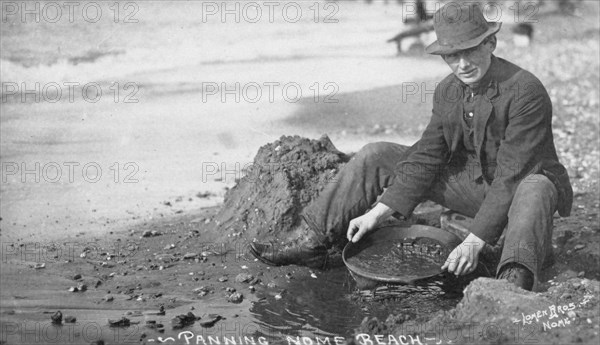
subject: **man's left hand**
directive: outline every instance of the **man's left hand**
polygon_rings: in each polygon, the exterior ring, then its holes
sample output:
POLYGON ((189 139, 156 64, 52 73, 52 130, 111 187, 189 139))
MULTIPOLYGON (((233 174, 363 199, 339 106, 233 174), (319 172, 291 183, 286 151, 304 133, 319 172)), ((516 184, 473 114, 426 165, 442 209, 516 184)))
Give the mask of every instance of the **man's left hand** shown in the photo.
POLYGON ((448 272, 452 272, 456 275, 462 275, 470 273, 476 269, 478 262, 478 257, 485 244, 485 242, 478 237, 472 234, 469 234, 466 239, 451 252, 442 267, 442 270, 448 270, 448 272))

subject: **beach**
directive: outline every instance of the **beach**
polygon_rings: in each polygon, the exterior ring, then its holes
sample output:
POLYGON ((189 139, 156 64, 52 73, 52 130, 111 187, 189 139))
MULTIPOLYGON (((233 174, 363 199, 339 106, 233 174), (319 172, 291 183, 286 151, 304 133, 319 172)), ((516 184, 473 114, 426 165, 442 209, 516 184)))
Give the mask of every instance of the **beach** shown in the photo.
MULTIPOLYGON (((441 58, 422 53, 427 40, 398 56, 395 44, 385 42, 406 27, 402 19, 414 15, 412 8, 394 1, 211 2, 207 1, 82 2, 78 4, 43 2, 3 2, 0 44, 0 160, 2 171, 0 214, 1 257, 0 344, 22 343, 105 344, 172 342, 177 344, 314 343, 400 343, 418 338, 421 343, 513 343, 517 342, 596 343, 599 336, 600 248, 598 168, 600 46, 599 5, 583 0, 574 15, 564 16, 552 5, 518 13, 503 4, 497 54, 533 72, 547 88, 553 104, 553 133, 560 160, 567 168, 576 194, 571 217, 555 219, 553 244, 557 263, 545 272, 537 291, 529 293, 488 278, 477 279, 463 290, 440 293, 439 289, 401 288, 396 299, 364 299, 344 266, 320 271, 297 266, 269 267, 251 256, 246 245, 253 240, 235 228, 223 228, 216 222, 227 192, 242 181, 260 149, 290 135, 318 140, 325 133, 337 150, 351 155, 369 142, 386 141, 409 145, 417 141, 430 118, 434 86, 451 71, 441 58), (518 18, 531 17, 534 12, 536 37, 530 47, 515 47, 511 31, 518 18), (78 319, 58 326, 50 320, 58 311, 78 319), (537 315, 553 308, 563 323, 537 315)), ((441 207, 426 205, 417 211, 413 223, 439 226, 441 207)))
MULTIPOLYGON (((395 46, 384 42, 402 28, 402 7, 377 3, 370 6, 356 2, 342 2, 325 12, 324 3, 318 17, 309 7, 315 4, 301 1, 302 11, 299 19, 274 14, 272 24, 267 16, 257 23, 221 19, 219 15, 206 15, 207 5, 198 1, 169 3, 157 2, 140 3, 133 22, 115 22, 107 3, 100 3, 106 15, 93 24, 82 18, 62 18, 58 23, 22 21, 19 15, 8 16, 2 27, 2 80, 5 84, 2 106, 2 156, 3 172, 1 218, 4 239, 29 238, 56 238, 85 232, 96 234, 148 220, 218 203, 243 172, 235 167, 249 163, 260 146, 288 133, 314 138, 346 128, 346 115, 353 122, 373 126, 382 118, 392 122, 396 113, 403 115, 398 125, 408 127, 405 119, 415 119, 424 126, 429 116, 429 105, 424 101, 414 113, 414 103, 402 98, 402 84, 434 80, 448 72, 440 61, 414 57, 395 58, 395 46), (294 123, 293 115, 308 108, 319 109, 329 107, 317 116, 330 122, 326 130, 294 123), (377 91, 349 108, 346 95, 379 88, 393 88, 379 99, 377 91), (394 96, 394 107, 373 107, 394 96), (226 176, 212 171, 214 165, 231 172, 226 176), (323 22, 331 11, 336 10, 335 22, 323 22), (178 198, 185 200, 169 208, 163 204, 178 198), (77 33, 66 41, 62 38, 68 31, 77 33), (211 198, 197 198, 196 193, 209 193, 211 198), (346 114, 336 111, 346 106, 346 114), (28 95, 22 90, 37 90, 28 95)), ((341 150, 354 151, 373 138, 350 138, 332 133, 332 139, 341 150)), ((381 134, 379 138, 406 143, 414 142, 418 133, 402 136, 381 134)))

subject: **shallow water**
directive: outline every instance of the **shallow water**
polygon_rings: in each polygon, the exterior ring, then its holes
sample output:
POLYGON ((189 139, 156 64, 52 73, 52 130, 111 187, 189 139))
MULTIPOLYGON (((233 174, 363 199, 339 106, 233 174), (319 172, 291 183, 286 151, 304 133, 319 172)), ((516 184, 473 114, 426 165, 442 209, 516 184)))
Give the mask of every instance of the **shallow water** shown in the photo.
POLYGON ((376 317, 383 321, 391 314, 404 314, 410 320, 427 318, 435 312, 450 309, 456 305, 462 296, 458 285, 442 284, 441 280, 431 280, 427 284, 416 286, 382 286, 374 290, 357 291, 355 283, 346 268, 337 268, 321 273, 318 279, 307 278, 294 280, 284 293, 277 295, 261 292, 256 295, 260 298, 249 311, 260 327, 258 334, 276 343, 284 340, 288 337, 331 337, 338 336, 349 338, 365 317, 376 317))

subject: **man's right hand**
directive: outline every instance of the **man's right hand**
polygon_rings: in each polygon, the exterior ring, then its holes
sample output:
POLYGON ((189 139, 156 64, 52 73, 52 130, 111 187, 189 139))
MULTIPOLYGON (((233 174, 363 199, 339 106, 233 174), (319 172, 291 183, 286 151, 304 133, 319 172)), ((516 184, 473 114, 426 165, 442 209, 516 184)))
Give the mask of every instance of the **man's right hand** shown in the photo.
POLYGON ((365 214, 350 221, 347 233, 348 240, 355 243, 359 241, 365 234, 373 230, 378 225, 380 221, 389 218, 395 211, 383 203, 378 203, 375 207, 365 214))

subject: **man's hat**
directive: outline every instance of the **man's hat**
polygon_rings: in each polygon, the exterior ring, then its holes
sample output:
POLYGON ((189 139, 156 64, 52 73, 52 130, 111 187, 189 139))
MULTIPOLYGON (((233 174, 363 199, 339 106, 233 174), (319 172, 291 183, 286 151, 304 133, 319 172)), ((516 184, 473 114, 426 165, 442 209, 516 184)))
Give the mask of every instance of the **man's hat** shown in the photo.
POLYGON ((487 22, 484 17, 479 5, 475 4, 461 5, 457 3, 451 2, 442 7, 435 13, 434 20, 434 28, 438 39, 424 50, 430 54, 440 55, 445 54, 451 54, 461 50, 468 49, 477 46, 487 37, 499 31, 501 27, 502 23, 496 22, 487 22))

